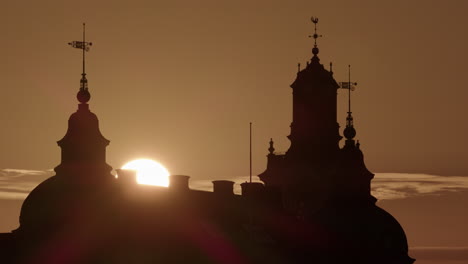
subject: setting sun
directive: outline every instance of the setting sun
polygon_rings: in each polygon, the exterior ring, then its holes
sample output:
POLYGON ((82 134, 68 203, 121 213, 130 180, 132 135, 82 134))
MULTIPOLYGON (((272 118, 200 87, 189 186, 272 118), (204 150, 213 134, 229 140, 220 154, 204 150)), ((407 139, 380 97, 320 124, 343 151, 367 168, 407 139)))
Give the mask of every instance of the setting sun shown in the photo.
POLYGON ((137 183, 141 184, 162 186, 166 187, 169 186, 169 172, 164 166, 157 162, 149 159, 137 159, 139 160, 134 160, 127 163, 121 169, 137 170, 137 183))

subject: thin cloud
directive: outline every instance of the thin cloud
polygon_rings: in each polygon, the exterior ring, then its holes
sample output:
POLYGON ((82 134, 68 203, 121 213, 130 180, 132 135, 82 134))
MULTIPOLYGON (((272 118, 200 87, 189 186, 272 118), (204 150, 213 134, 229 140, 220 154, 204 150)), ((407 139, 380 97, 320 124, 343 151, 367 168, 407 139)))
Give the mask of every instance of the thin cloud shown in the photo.
POLYGON ((0 199, 5 199, 22 200, 26 198, 30 191, 36 187, 40 183, 54 174, 52 170, 47 170, 43 171, 35 170, 9 169, 2 169, 0 172, 0 199))
MULTIPOLYGON (((380 200, 397 199, 401 199, 418 195, 431 194, 441 194, 445 192, 455 192, 468 190, 468 177, 454 176, 442 176, 423 174, 389 173, 376 173, 374 180, 372 182, 372 194, 380 200)), ((46 170, 42 171, 38 170, 6 169, 0 170, 0 199, 23 199, 27 197, 28 193, 40 183, 54 174, 53 170, 46 170)), ((213 191, 212 179, 194 179, 192 178, 190 182, 190 188, 198 190, 213 191)), ((235 182, 234 189, 234 193, 241 194, 241 189, 240 184, 249 181, 249 176, 239 176, 236 177, 222 179, 235 182)), ((259 181, 258 177, 254 175, 253 180, 257 182, 259 181)))
MULTIPOLYGON (((372 195, 373 195, 380 200, 397 199, 401 199, 418 195, 429 194, 440 194, 448 191, 453 192, 468 190, 468 177, 456 176, 442 176, 423 174, 389 173, 376 173, 374 180, 372 182, 372 195)), ((209 191, 213 191, 212 180, 202 180, 192 179, 189 186, 194 189, 209 191)), ((234 189, 234 193, 241 194, 241 189, 240 184, 249 180, 249 176, 240 176, 227 179, 235 182, 234 189)), ((257 176, 254 176, 254 181, 259 181, 257 176)))
MULTIPOLYGON (((409 249, 411 256, 418 260, 447 261, 459 261, 462 263, 468 263, 468 247, 413 247, 409 249)), ((445 263, 447 262, 442 262, 445 263)))
POLYGON ((374 180, 372 182, 372 194, 381 200, 390 199, 399 199, 417 195, 430 194, 440 194, 446 192, 451 192, 464 191, 468 190, 468 177, 456 176, 443 176, 423 174, 388 173, 377 173, 374 180))

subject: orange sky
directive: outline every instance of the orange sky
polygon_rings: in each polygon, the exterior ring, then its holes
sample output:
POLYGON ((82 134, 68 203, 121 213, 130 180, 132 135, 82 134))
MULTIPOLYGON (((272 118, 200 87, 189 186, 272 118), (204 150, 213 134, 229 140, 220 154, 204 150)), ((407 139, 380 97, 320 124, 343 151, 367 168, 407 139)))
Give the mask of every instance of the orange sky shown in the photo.
MULTIPOLYGON (((68 116, 78 108, 75 95, 79 87, 80 71, 80 52, 69 47, 66 42, 80 39, 82 21, 88 22, 88 39, 95 43, 88 57, 88 77, 92 97, 90 106, 100 119, 101 131, 111 142, 107 155, 109 164, 116 168, 134 158, 145 157, 159 160, 173 173, 190 175, 196 178, 221 178, 248 174, 248 123, 254 122, 254 175, 264 171, 269 137, 274 137, 277 151, 287 150, 292 98, 289 86, 294 81, 298 61, 304 65, 311 56, 312 40, 307 37, 314 31, 310 16, 319 16, 319 33, 325 36, 319 40, 321 62, 326 66, 332 60, 337 81, 346 80, 347 65, 351 63, 353 80, 360 84, 353 94, 353 108, 355 123, 368 166, 373 172, 422 172, 447 175, 468 175, 468 138, 468 122, 464 121, 464 113, 468 112, 467 95, 465 84, 468 38, 466 34, 468 2, 464 1, 210 1, 46 1, 10 1, 3 4, 0 22, 4 63, 0 67, 3 88, 0 118, 2 125, 0 168, 49 169, 59 164, 60 152, 55 142, 65 134, 68 116)), ((345 118, 345 93, 339 91, 339 122, 343 125, 345 118)))
MULTIPOLYGON (((468 91, 465 78, 468 69, 467 0, 326 1, 295 0, 285 1, 246 0, 228 1, 213 0, 145 1, 78 1, 45 0, 41 1, 8 1, 2 4, 0 19, 2 62, 0 66, 2 85, 0 156, 0 168, 49 170, 60 163, 60 150, 56 143, 66 132, 68 118, 77 108, 76 96, 81 72, 80 51, 70 48, 67 43, 81 38, 81 22, 87 22, 88 37, 94 44, 88 56, 88 76, 91 95, 90 109, 99 116, 102 134, 111 141, 107 154, 108 163, 116 169, 131 159, 143 157, 159 160, 171 173, 190 175, 194 179, 228 179, 249 174, 249 122, 254 122, 253 171, 256 175, 265 169, 269 137, 273 137, 277 151, 287 151, 292 109, 291 84, 294 80, 298 62, 304 65, 311 56, 313 26, 309 17, 319 16, 319 33, 324 35, 319 41, 321 63, 327 66, 333 60, 336 81, 347 80, 347 65, 352 64, 352 76, 359 86, 353 93, 353 117, 368 168, 374 172, 397 172, 468 176, 468 124, 466 120, 468 91)), ((468 216, 465 206, 468 194, 452 186, 449 192, 380 201, 379 205, 391 212, 405 228, 411 247, 420 247, 412 256, 419 258, 428 252, 426 246, 443 248, 417 263, 457 263, 457 250, 468 256, 465 222, 468 216), (451 247, 454 253, 447 253, 443 247, 451 247), (451 255, 453 262, 446 261, 451 255)), ((7 225, 0 218, 0 226, 14 227, 21 200, 0 199, 0 211, 11 216, 7 225)), ((343 128, 346 112, 346 94, 339 90, 339 121, 343 128)))

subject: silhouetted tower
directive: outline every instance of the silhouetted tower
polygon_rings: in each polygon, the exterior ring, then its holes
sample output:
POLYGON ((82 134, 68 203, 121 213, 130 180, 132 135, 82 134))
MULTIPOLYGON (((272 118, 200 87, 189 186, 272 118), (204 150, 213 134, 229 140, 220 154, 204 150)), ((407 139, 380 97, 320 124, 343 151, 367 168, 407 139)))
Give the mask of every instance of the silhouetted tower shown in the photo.
POLYGON ((314 46, 312 50, 313 56, 310 63, 307 63, 306 68, 297 73, 297 77, 291 86, 293 90, 293 120, 291 126, 291 132, 289 136, 291 143, 287 156, 296 158, 298 157, 305 158, 331 156, 335 155, 339 148, 338 143, 342 137, 339 134, 339 126, 337 122, 337 90, 339 87, 336 81, 333 79, 332 72, 327 71, 320 62, 318 57, 319 49, 317 45, 317 39, 322 36, 317 34, 317 28, 318 18, 311 18, 315 28, 313 36, 314 40, 314 46))
POLYGON ((265 182, 267 187, 281 189, 285 205, 293 210, 308 204, 313 208, 328 198, 332 175, 336 170, 336 161, 340 152, 339 143, 341 137, 339 133, 339 125, 337 121, 337 95, 338 83, 334 80, 332 71, 326 70, 320 62, 317 39, 322 36, 317 33, 318 19, 313 17, 314 31, 313 38, 315 43, 312 50, 313 58, 302 71, 299 64, 296 80, 291 85, 293 92, 293 119, 291 125, 291 132, 288 137, 291 142, 289 150, 283 155, 268 153, 268 161, 267 170, 258 176, 265 182))
POLYGON ((85 54, 93 43, 85 41, 85 24, 83 24, 83 40, 69 43, 72 47, 77 48, 82 50, 82 65, 83 69, 79 92, 77 94, 77 98, 80 103, 77 111, 70 116, 68 123, 68 129, 66 134, 61 140, 57 142, 61 149, 61 164, 55 168, 57 175, 72 178, 79 182, 98 182, 114 177, 109 173, 112 169, 106 162, 106 148, 110 141, 103 137, 99 129, 99 122, 97 116, 89 110, 88 102, 91 97, 88 88, 88 82, 86 77, 85 64, 85 54))

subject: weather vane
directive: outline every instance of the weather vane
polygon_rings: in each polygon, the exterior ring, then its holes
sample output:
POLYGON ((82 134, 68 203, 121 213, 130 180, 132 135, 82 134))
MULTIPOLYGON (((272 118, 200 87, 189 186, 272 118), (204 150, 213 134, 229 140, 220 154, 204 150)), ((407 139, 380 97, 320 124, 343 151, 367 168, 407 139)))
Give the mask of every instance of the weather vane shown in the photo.
POLYGON ((352 139, 356 136, 356 132, 353 125, 353 119, 351 109, 351 91, 355 90, 356 85, 357 87, 357 82, 351 82, 351 67, 352 66, 348 65, 348 82, 340 82, 339 84, 340 88, 349 90, 348 91, 348 115, 346 119, 346 127, 344 133, 346 138, 348 139, 352 139))
POLYGON ((87 90, 88 88, 86 77, 85 66, 85 52, 86 52, 90 50, 90 46, 92 46, 92 42, 86 42, 85 39, 85 23, 83 23, 83 40, 81 41, 74 41, 67 43, 71 46, 75 48, 82 49, 82 78, 80 82, 80 91, 83 90, 87 90))
POLYGON ((322 35, 318 35, 317 32, 317 24, 319 20, 317 17, 311 17, 311 20, 314 24, 314 34, 311 36, 308 37, 313 37, 314 39, 314 47, 318 46, 317 45, 317 39, 320 37, 322 37, 322 35))

